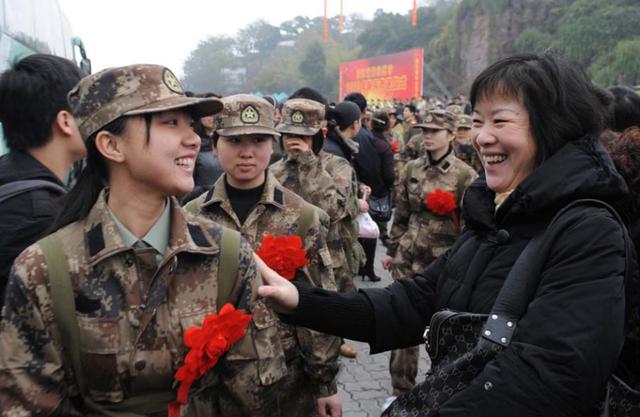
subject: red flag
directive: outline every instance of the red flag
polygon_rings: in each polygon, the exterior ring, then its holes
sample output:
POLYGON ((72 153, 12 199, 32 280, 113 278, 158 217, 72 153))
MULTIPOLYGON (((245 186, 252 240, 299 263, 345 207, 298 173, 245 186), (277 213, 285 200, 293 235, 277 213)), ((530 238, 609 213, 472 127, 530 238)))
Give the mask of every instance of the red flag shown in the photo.
MULTIPOLYGON (((412 26, 416 26, 417 24, 417 0, 413 0, 412 18, 411 19, 412 26)), ((326 5, 326 2, 325 3, 326 5)))
POLYGON ((325 0, 324 3, 324 25, 323 36, 323 40, 325 43, 328 42, 329 38, 329 25, 327 13, 327 0, 325 0))

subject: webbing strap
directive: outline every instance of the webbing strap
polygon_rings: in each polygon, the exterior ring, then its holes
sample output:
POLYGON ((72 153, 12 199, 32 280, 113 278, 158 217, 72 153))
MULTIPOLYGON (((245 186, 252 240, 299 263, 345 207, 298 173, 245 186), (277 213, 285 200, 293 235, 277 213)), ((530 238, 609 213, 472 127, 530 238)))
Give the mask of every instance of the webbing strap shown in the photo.
POLYGON ((90 409, 108 417, 142 417, 147 414, 158 412, 166 410, 169 403, 175 399, 175 393, 171 392, 152 393, 128 398, 120 403, 112 404, 98 404, 88 397, 81 360, 79 343, 80 333, 75 313, 75 302, 68 267, 58 234, 51 234, 39 242, 47 265, 54 317, 60 333, 64 356, 69 360, 84 404, 90 409))
POLYGON ((66 189, 58 184, 45 180, 21 180, 8 183, 0 186, 0 203, 24 193, 38 189, 46 189, 61 195, 66 194, 66 189))
POLYGON ((217 309, 218 313, 222 307, 228 300, 237 280, 237 275, 239 267, 239 260, 241 235, 238 231, 224 227, 222 232, 220 258, 220 263, 218 277, 217 309))
POLYGON ((302 211, 298 220, 298 227, 296 233, 300 238, 304 241, 313 221, 314 216, 316 207, 305 201, 302 211))

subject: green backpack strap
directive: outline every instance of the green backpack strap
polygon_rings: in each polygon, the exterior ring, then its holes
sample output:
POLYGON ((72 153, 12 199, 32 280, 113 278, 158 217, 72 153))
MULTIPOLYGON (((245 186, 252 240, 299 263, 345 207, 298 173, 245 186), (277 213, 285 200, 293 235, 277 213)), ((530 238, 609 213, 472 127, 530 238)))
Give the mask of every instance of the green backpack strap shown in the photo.
POLYGON ((97 404, 87 395, 87 388, 80 355, 80 332, 75 313, 75 299, 72 287, 68 266, 60 237, 55 233, 37 242, 42 250, 47 266, 54 317, 60 333, 64 356, 70 361, 74 374, 75 380, 84 403, 91 410, 107 417, 142 417, 148 414, 160 412, 166 409, 168 404, 176 398, 176 394, 170 391, 153 393, 142 396, 131 397, 119 403, 107 405, 97 404))
POLYGON ((241 234, 237 231, 229 228, 223 227, 222 237, 221 238, 220 263, 218 277, 218 284, 217 307, 218 313, 226 301, 227 302, 236 283, 239 266, 239 259, 241 238, 241 234))
POLYGON ((298 220, 298 227, 296 233, 304 241, 313 221, 314 216, 316 207, 305 201, 303 208, 298 220))

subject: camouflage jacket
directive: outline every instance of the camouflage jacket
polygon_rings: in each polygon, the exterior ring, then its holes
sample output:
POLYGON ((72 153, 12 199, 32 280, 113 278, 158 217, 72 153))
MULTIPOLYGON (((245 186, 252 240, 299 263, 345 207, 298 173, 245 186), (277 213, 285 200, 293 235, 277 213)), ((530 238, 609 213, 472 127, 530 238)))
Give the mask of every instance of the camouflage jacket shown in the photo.
MULTIPOLYGON (((250 213, 242 226, 228 199, 225 183, 226 174, 219 178, 211 190, 189 203, 206 217, 220 224, 241 232, 256 252, 259 248, 264 234, 281 235, 295 235, 305 201, 299 196, 282 186, 272 174, 268 173, 262 198, 250 213)), ((337 361, 340 343, 338 338, 319 333, 306 328, 291 326, 278 321, 278 326, 283 347, 287 358, 302 356, 310 370, 309 374, 315 392, 320 396, 334 395, 337 391, 335 378, 339 369, 337 361)), ((313 220, 303 243, 310 264, 299 270, 295 279, 312 285, 328 289, 336 289, 332 268, 332 259, 326 244, 326 233, 329 223, 327 214, 316 208, 313 220)))
POLYGON ((310 150, 301 154, 295 159, 282 159, 268 169, 283 186, 301 196, 307 201, 323 209, 330 217, 330 225, 327 241, 333 262, 335 278, 338 283, 344 280, 352 280, 353 255, 353 242, 357 237, 357 224, 355 220, 358 213, 357 196, 357 182, 354 170, 349 162, 345 159, 323 151, 316 155, 310 150))
POLYGON ((457 157, 472 167, 476 172, 481 173, 483 169, 482 163, 480 158, 475 148, 470 144, 464 144, 454 141, 453 144, 454 151, 457 157))
POLYGON ((450 153, 436 165, 432 165, 427 154, 408 163, 396 190, 395 210, 393 223, 389 236, 390 242, 386 253, 394 258, 393 277, 398 278, 409 277, 423 268, 447 250, 459 233, 450 216, 438 216, 427 209, 425 197, 437 188, 454 193, 457 206, 460 208, 463 192, 477 176, 473 169, 450 153))
MULTIPOLYGON (((133 249, 125 245, 107 208, 103 191, 86 218, 56 231, 62 243, 76 302, 76 315, 80 333, 80 354, 89 395, 93 401, 105 404, 116 404, 132 396, 171 390, 174 375, 186 354, 183 338, 184 329, 201 324, 206 315, 216 311, 220 247, 222 228, 213 222, 190 214, 181 208, 175 199, 170 200, 171 220, 169 245, 155 273, 142 280, 140 263, 133 249)), ((88 415, 81 405, 72 370, 64 355, 59 330, 54 320, 47 268, 41 247, 35 242, 16 259, 9 281, 7 303, 2 315, 0 334, 0 416, 63 416, 88 415)), ((215 369, 220 373, 219 396, 232 397, 260 396, 287 371, 274 315, 256 295, 260 279, 256 271, 251 248, 243 239, 240 246, 238 274, 229 301, 253 315, 247 334, 231 348, 215 369), (237 378, 242 373, 261 382, 263 386, 249 387, 237 378), (255 340, 270 344, 270 348, 262 350, 255 340)), ((247 404, 246 415, 272 416, 253 404, 247 404)), ((184 415, 217 415, 210 403, 205 414, 190 407, 184 415)))

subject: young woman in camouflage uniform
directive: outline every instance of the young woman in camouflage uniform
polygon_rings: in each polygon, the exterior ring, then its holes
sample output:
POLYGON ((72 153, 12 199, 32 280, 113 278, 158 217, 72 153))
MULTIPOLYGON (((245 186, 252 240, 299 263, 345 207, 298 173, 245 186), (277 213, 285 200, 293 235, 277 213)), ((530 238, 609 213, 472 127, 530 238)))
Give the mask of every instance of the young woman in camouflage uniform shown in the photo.
POLYGON ((222 279, 232 279, 230 295, 220 302, 229 302, 254 316, 245 336, 234 344, 215 369, 220 384, 182 409, 182 416, 221 416, 216 395, 224 398, 241 395, 255 400, 244 415, 273 416, 271 404, 254 404, 266 397, 284 362, 275 346, 270 352, 256 349, 256 341, 280 346, 275 316, 255 295, 259 281, 251 249, 245 241, 225 253, 238 265, 234 276, 220 277, 223 234, 232 233, 212 221, 186 213, 172 196, 188 192, 194 187, 192 171, 201 141, 191 128, 192 119, 218 112, 222 106, 218 99, 187 98, 174 74, 166 68, 154 65, 136 65, 105 70, 82 79, 67 97, 87 147, 87 164, 74 188, 70 191, 53 235, 29 247, 16 259, 9 282, 0 333, 0 416, 109 416, 166 415, 168 403, 177 398, 172 389, 175 371, 182 365, 186 352, 182 335, 190 326, 200 326, 205 316, 219 310, 218 293, 222 279), (258 372, 265 387, 243 386, 243 378, 258 372), (60 303, 57 295, 66 281, 70 303, 60 303), (67 314, 56 313, 69 304, 67 314), (77 329, 75 338, 66 332, 77 329))
MULTIPOLYGON (((425 196, 438 188, 454 194, 457 207, 461 206, 463 191, 478 177, 473 169, 454 155, 451 142, 454 138, 455 118, 450 112, 442 110, 433 110, 427 113, 424 123, 415 125, 423 129, 423 145, 426 152, 419 158, 408 163, 396 190, 394 219, 390 234, 387 256, 383 262, 385 269, 391 269, 393 279, 405 279, 413 276, 446 251, 454 242, 460 231, 450 216, 441 216, 433 213, 426 207, 425 196)), ((391 351, 390 367, 394 397, 414 387, 418 368, 419 350, 417 345, 416 347, 391 351)))
MULTIPOLYGON (((301 235, 309 263, 307 267, 298 270, 295 280, 322 288, 335 289, 331 258, 326 242, 329 219, 326 213, 304 201, 304 199, 281 185, 267 169, 273 149, 274 138, 280 134, 274 129, 274 107, 265 100, 255 96, 242 94, 222 98, 224 106, 217 119, 217 129, 214 134, 214 150, 225 172, 209 191, 187 205, 188 210, 199 213, 220 224, 241 232, 255 250, 259 250, 264 235, 301 235), (311 214, 305 231, 300 230, 306 206, 311 214)), ((286 361, 275 381, 268 381, 274 388, 273 396, 262 398, 264 408, 277 404, 279 412, 268 415, 286 417, 304 417, 336 415, 341 411, 341 401, 337 394, 336 376, 338 371, 337 361, 340 339, 303 328, 294 327, 277 321, 281 344, 278 348, 286 361)), ((248 399, 239 397, 234 401, 224 401, 229 416, 241 417, 250 415, 243 406, 248 399)), ((254 378, 243 381, 248 386, 260 386, 265 384, 257 374, 254 378)), ((256 340, 256 349, 270 351, 276 348, 256 340)))

